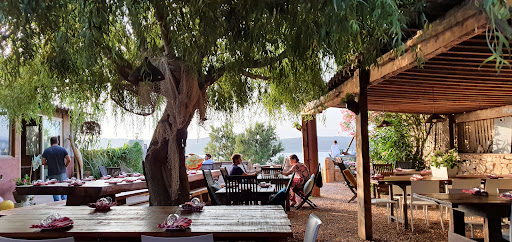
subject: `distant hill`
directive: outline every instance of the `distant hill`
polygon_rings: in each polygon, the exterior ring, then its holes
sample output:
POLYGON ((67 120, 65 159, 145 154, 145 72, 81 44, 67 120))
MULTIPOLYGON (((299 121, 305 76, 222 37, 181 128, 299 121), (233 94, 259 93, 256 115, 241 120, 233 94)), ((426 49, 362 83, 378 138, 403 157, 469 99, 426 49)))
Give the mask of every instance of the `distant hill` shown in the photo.
MULTIPOLYGON (((352 138, 353 137, 341 136, 331 136, 329 137, 318 137, 318 146, 319 152, 329 152, 334 140, 337 140, 339 145, 342 149, 346 149, 352 138)), ((188 139, 187 142, 186 153, 204 154, 204 149, 210 140, 210 138, 202 138, 198 139, 188 139)), ((292 138, 280 139, 285 149, 282 153, 302 153, 302 138, 292 138)), ((100 139, 100 147, 105 148, 110 142, 110 147, 122 147, 126 143, 132 141, 127 139, 100 139)), ((351 150, 354 151, 355 149, 355 140, 351 146, 351 150)), ((150 141, 148 140, 144 140, 144 144, 149 145, 150 141)))

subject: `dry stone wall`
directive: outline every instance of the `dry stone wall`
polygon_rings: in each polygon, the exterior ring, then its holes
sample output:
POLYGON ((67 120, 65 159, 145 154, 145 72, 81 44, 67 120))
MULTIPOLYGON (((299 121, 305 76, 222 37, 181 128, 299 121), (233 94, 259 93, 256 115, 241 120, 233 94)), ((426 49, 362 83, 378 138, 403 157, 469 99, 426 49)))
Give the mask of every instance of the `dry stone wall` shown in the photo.
POLYGON ((458 174, 490 174, 503 175, 507 174, 512 173, 512 154, 493 154, 487 153, 483 154, 469 153, 459 153, 460 160, 464 161, 459 166, 458 174))

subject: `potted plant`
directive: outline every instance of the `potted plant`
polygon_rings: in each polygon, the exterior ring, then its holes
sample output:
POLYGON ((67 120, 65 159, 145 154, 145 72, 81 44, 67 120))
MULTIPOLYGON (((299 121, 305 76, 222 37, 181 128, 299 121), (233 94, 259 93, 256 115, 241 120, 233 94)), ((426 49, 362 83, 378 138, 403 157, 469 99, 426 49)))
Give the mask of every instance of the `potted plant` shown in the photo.
MULTIPOLYGON (((30 183, 30 178, 28 174, 26 174, 25 177, 21 178, 14 178, 13 181, 15 182, 16 186, 27 185, 31 184, 30 183)), ((28 195, 17 195, 16 192, 13 194, 17 203, 23 203, 27 201, 28 201, 28 195)))
POLYGON ((357 115, 359 113, 357 100, 355 102, 356 94, 352 93, 346 93, 346 94, 340 101, 341 104, 345 104, 347 109, 348 109, 353 112, 357 115))
POLYGON ((443 153, 438 151, 434 153, 434 154, 431 158, 431 168, 433 177, 448 178, 455 177, 457 173, 458 169, 457 165, 460 162, 458 158, 458 152, 454 149, 450 149, 447 153, 443 153))

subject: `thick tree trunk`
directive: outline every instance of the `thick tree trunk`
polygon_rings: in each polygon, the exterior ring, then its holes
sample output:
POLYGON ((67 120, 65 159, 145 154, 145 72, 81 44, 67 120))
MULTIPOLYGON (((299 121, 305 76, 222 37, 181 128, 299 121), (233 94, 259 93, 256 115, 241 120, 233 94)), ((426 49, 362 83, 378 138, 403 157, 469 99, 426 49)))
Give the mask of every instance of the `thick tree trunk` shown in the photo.
POLYGON ((185 150, 187 135, 188 121, 186 126, 179 129, 174 133, 168 134, 173 124, 169 122, 168 115, 164 114, 158 124, 149 147, 146 158, 144 162, 144 174, 147 178, 148 187, 150 195, 150 206, 165 206, 182 204, 189 200, 189 185, 185 163, 185 150), (179 182, 174 184, 173 180, 174 176, 179 176, 179 182), (169 166, 172 162, 177 162, 177 166, 169 166))

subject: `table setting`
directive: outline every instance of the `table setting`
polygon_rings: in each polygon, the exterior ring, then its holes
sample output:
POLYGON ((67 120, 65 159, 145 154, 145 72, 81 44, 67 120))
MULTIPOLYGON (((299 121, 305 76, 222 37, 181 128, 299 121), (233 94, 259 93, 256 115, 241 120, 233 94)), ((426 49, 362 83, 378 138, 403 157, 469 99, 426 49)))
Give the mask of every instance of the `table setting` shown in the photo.
POLYGON ((54 213, 41 220, 39 224, 35 224, 30 226, 30 228, 38 228, 42 230, 50 230, 63 229, 71 227, 74 223, 73 220, 68 217, 61 217, 59 213, 54 213))

